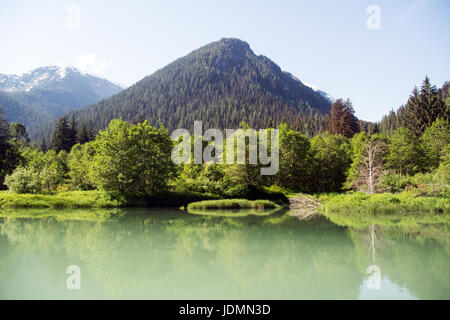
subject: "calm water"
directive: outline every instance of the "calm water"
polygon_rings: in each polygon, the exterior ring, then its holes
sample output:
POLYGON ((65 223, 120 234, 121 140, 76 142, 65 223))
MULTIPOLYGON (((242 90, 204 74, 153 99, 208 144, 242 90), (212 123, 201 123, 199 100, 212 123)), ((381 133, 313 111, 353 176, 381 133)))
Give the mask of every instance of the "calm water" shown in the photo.
POLYGON ((240 212, 231 216, 193 214, 181 211, 136 209, 130 210, 115 209, 111 210, 12 210, 0 217, 0 299, 113 299, 126 298, 149 299, 420 299, 450 299, 450 264, 449 225, 445 223, 419 224, 414 228, 409 224, 377 225, 350 227, 340 222, 335 223, 322 216, 300 211, 267 212, 263 217, 240 212), (67 275, 66 270, 69 265, 78 265, 81 272, 81 290, 69 290, 66 286, 67 275), (367 267, 375 265, 381 273, 367 273, 367 267))

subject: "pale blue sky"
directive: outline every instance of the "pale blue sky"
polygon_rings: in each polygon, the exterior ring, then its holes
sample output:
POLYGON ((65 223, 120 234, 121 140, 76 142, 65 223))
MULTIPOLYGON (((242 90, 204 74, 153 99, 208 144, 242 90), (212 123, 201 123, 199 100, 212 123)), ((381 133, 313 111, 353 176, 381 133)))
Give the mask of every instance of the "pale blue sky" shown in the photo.
POLYGON ((174 60, 205 44, 223 37, 236 37, 248 42, 256 54, 263 54, 305 82, 312 83, 335 97, 348 97, 353 101, 358 117, 369 120, 378 120, 391 109, 396 109, 406 101, 414 85, 419 85, 427 73, 437 87, 450 79, 450 27, 450 0, 371 0, 337 1, 333 0, 297 1, 219 1, 91 1, 50 1, 0 0, 0 73, 14 73, 25 72, 35 67, 56 64, 79 66, 115 82, 130 85, 174 60), (365 11, 370 4, 381 8, 381 29, 369 30, 365 24, 369 16, 365 11), (78 6, 80 10, 80 24, 70 17, 69 6, 78 6))

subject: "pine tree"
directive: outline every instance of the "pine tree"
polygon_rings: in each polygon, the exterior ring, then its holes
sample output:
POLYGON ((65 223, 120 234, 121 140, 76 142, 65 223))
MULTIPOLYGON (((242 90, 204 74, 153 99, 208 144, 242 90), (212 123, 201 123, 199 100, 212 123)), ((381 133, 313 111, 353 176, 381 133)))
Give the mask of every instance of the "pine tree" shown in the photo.
POLYGON ((0 162, 4 154, 6 154, 6 151, 8 147, 8 141, 10 137, 9 126, 7 121, 3 114, 2 110, 0 108, 0 162))
POLYGON ((328 114, 326 124, 326 130, 331 134, 337 134, 339 133, 341 128, 340 125, 344 107, 344 103, 342 99, 337 99, 333 104, 331 107, 330 113, 328 114))
POLYGON ((358 120, 354 114, 355 112, 352 104, 350 100, 351 99, 347 99, 344 105, 345 106, 344 111, 342 123, 343 130, 341 134, 348 138, 354 137, 352 136, 360 131, 359 130, 358 120))
POLYGON ((359 131, 358 119, 354 115, 354 110, 352 104, 348 98, 344 103, 343 99, 337 99, 332 106, 326 122, 326 130, 331 134, 340 134, 348 138, 350 138, 359 131))
POLYGON ((90 141, 90 139, 87 128, 86 124, 83 124, 80 128, 79 132, 78 130, 77 143, 83 144, 86 143, 90 141))
POLYGON ((432 86, 428 77, 426 77, 421 87, 420 91, 415 87, 406 105, 404 113, 403 126, 413 132, 418 138, 425 130, 428 127, 438 118, 443 118, 448 121, 449 118, 448 111, 435 86, 432 86))
POLYGON ((21 156, 16 144, 11 144, 10 141, 11 137, 9 129, 9 125, 6 119, 3 115, 2 109, 0 107, 0 189, 4 188, 3 184, 4 178, 6 174, 10 174, 15 168, 18 164, 21 156))
POLYGON ((70 148, 77 143, 78 129, 78 125, 74 115, 72 113, 71 122, 69 129, 70 135, 69 133, 70 143, 70 148))
POLYGON ((65 115, 59 119, 52 137, 51 142, 50 148, 58 152, 62 150, 65 150, 69 152, 72 146, 72 133, 71 129, 67 123, 67 119, 65 115))
POLYGON ((40 146, 41 151, 45 153, 49 150, 48 149, 47 143, 45 137, 44 137, 40 146))
POLYGON ((94 140, 95 138, 95 133, 93 125, 91 118, 88 122, 87 128, 87 132, 88 142, 94 140))

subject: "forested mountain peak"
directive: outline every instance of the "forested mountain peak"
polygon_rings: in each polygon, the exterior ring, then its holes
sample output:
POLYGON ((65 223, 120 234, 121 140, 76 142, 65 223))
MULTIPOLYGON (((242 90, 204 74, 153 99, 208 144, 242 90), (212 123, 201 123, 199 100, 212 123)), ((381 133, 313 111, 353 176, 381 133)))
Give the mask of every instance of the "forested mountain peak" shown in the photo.
POLYGON ((242 120, 256 128, 272 125, 285 121, 309 134, 317 133, 323 125, 323 115, 330 110, 330 102, 321 95, 283 71, 278 65, 265 56, 256 56, 247 42, 232 38, 225 38, 208 44, 173 62, 112 97, 78 111, 74 113, 81 123, 91 120, 97 130, 106 127, 113 118, 121 118, 130 121, 140 121, 147 120, 154 125, 162 123, 170 129, 181 128, 191 128, 194 120, 202 120, 205 127, 226 128, 238 127, 242 120))
POLYGON ((197 55, 197 57, 203 54, 215 54, 221 58, 231 57, 235 59, 239 57, 243 58, 247 55, 254 55, 254 53, 251 49, 249 44, 246 42, 236 38, 222 38, 221 40, 214 42, 208 44, 190 53, 193 55, 197 55))

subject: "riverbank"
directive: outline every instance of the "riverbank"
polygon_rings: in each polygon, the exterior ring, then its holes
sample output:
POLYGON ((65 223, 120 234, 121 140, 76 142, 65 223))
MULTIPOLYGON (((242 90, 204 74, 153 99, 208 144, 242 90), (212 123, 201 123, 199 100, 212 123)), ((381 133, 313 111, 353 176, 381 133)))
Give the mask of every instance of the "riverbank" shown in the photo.
POLYGON ((103 191, 93 190, 91 191, 69 191, 50 194, 19 194, 6 191, 0 191, 0 208, 105 208, 128 207, 176 207, 185 206, 191 202, 207 200, 214 200, 219 199, 219 196, 211 194, 205 194, 193 192, 169 192, 158 194, 153 194, 135 193, 131 194, 121 193, 108 193, 103 191))
POLYGON ((0 191, 0 208, 103 208, 126 207, 168 207, 175 208, 186 207, 190 203, 209 200, 227 200, 236 198, 250 200, 269 200, 283 206, 288 204, 288 199, 284 193, 264 187, 249 187, 236 194, 228 195, 221 195, 188 191, 168 191, 157 193, 139 193, 107 192, 98 190, 84 191, 69 191, 40 194, 24 194, 14 193, 10 191, 0 191))
POLYGON ((318 195, 313 197, 321 203, 320 210, 329 213, 353 214, 354 213, 379 214, 418 213, 423 212, 441 214, 450 212, 450 199, 443 197, 433 197, 417 196, 411 192, 404 192, 396 194, 389 193, 377 194, 367 194, 359 192, 353 192, 344 194, 318 195))
MULTIPOLYGON (((252 202, 245 199, 238 201, 231 199, 224 199, 219 195, 190 192, 176 192, 172 191, 158 194, 137 194, 109 193, 96 190, 90 191, 69 191, 50 194, 18 194, 7 191, 0 191, 0 208, 105 208, 128 207, 187 207, 190 203, 208 200, 216 200, 211 205, 217 208, 229 208, 233 209, 254 208, 252 202)), ((450 212, 450 200, 445 197, 430 197, 418 196, 410 192, 395 194, 388 193, 371 195, 351 192, 352 193, 332 194, 302 195, 290 198, 291 208, 297 205, 317 208, 321 211, 326 212, 351 214, 358 213, 366 213, 370 214, 385 213, 389 214, 417 212, 429 212, 438 214, 450 212)), ((278 205, 284 202, 268 199, 261 195, 260 199, 270 200, 278 205)), ((210 203, 206 203, 204 208, 209 209, 210 203)), ((258 201, 253 204, 259 206, 258 201)), ((200 208, 204 206, 199 204, 200 208)))

